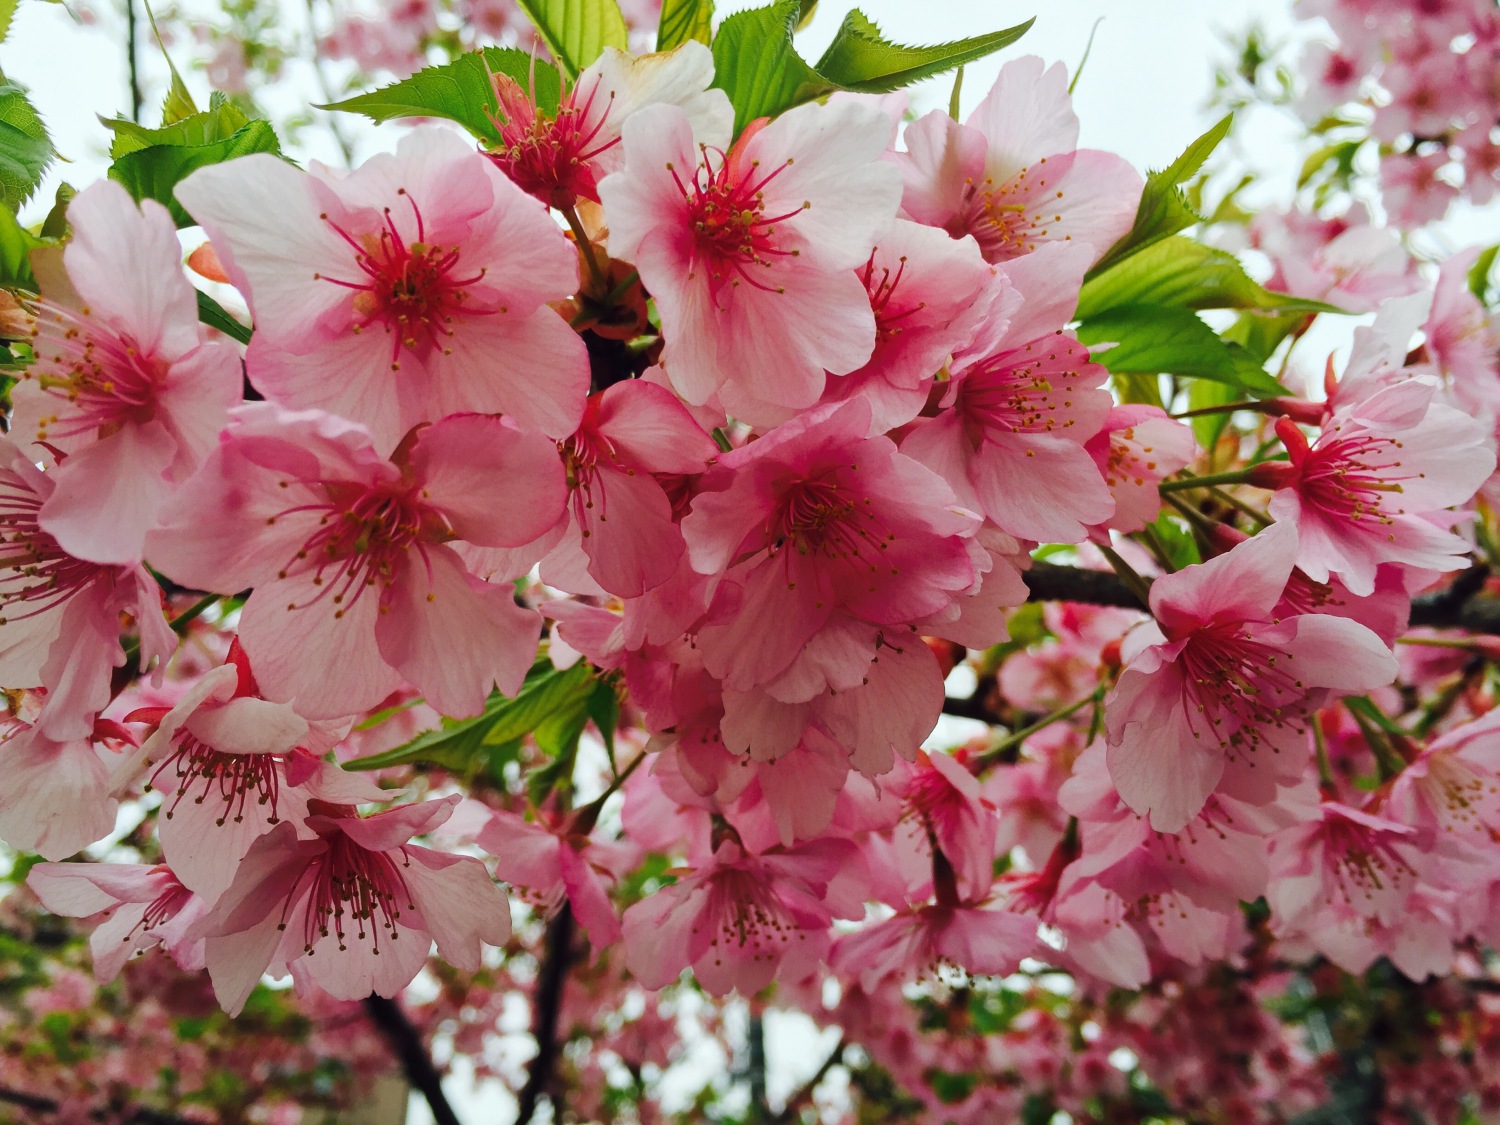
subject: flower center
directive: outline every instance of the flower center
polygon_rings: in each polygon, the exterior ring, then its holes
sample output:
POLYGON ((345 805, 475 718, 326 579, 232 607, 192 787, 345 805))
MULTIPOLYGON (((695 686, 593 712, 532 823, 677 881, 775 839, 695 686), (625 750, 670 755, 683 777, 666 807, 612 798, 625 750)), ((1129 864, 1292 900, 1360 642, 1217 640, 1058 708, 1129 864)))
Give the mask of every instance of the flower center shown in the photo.
POLYGON ((32 345, 37 357, 23 378, 35 378, 38 386, 59 401, 58 412, 37 422, 37 442, 109 434, 127 422, 148 422, 156 411, 156 392, 168 365, 144 356, 134 339, 119 336, 94 320, 86 308, 75 310, 47 301, 37 301, 37 323, 32 329, 32 345))
POLYGON ((193 803, 199 805, 211 802, 222 809, 215 823, 221 828, 229 819, 241 824, 253 793, 257 807, 269 807, 266 823, 278 823, 277 809, 280 785, 279 758, 269 754, 231 754, 216 750, 189 733, 183 732, 178 736, 175 752, 162 763, 152 775, 152 786, 171 767, 177 779, 176 794, 164 815, 171 820, 180 802, 197 788, 193 803))
POLYGON ((877 267, 875 260, 876 251, 872 251, 870 258, 859 273, 868 293, 876 324, 877 344, 888 342, 904 330, 900 322, 925 307, 925 301, 901 310, 891 308, 891 301, 903 277, 907 259, 903 255, 899 260, 894 275, 889 267, 877 267))
POLYGON ((1392 494, 1402 493, 1402 461, 1398 452, 1402 444, 1394 439, 1364 435, 1346 437, 1336 436, 1313 447, 1302 461, 1299 490, 1304 500, 1328 514, 1354 522, 1371 521, 1380 526, 1391 525, 1393 515, 1403 514, 1399 507, 1388 513, 1386 509, 1392 494))
POLYGON ((726 155, 717 149, 717 168, 710 167, 709 148, 702 147, 703 158, 691 183, 685 184, 671 164, 667 166, 687 202, 691 230, 696 242, 696 260, 707 269, 715 290, 723 283, 736 288, 742 281, 767 292, 783 292, 783 287, 769 282, 758 271, 773 268, 778 258, 799 256, 799 250, 777 248, 775 226, 811 207, 809 202, 781 215, 766 216, 764 188, 792 163, 791 158, 762 177, 758 160, 743 166, 736 150, 726 155))
POLYGON ((767 529, 771 555, 788 545, 800 556, 818 555, 826 558, 867 564, 874 570, 881 552, 887 551, 896 536, 887 530, 868 499, 857 497, 852 489, 836 479, 811 479, 800 482, 786 492, 767 529))
POLYGON ((1237 753, 1250 753, 1266 743, 1268 734, 1290 728, 1300 729, 1305 718, 1305 685, 1285 667, 1293 659, 1289 653, 1250 638, 1240 624, 1220 624, 1200 629, 1190 637, 1179 658, 1182 669, 1182 705, 1195 739, 1206 738, 1221 745, 1233 760, 1237 753))
POLYGON ((959 212, 946 229, 955 239, 971 234, 978 243, 985 260, 993 263, 1012 259, 1034 251, 1039 242, 1048 238, 1050 222, 1061 222, 1061 214, 1041 209, 1044 203, 1054 206, 1064 196, 1060 190, 1045 196, 1048 181, 1047 158, 1041 158, 1035 167, 1025 167, 999 186, 987 177, 981 184, 970 180, 965 189, 959 212))
POLYGON ((52 536, 38 526, 38 513, 43 500, 12 472, 0 471, 0 606, 8 611, 20 606, 26 606, 20 613, 8 612, 0 618, 0 626, 46 612, 66 601, 111 568, 76 559, 63 551, 52 536))
POLYGON ((289 894, 283 909, 282 930, 298 887, 309 886, 309 898, 303 948, 310 952, 320 939, 335 935, 340 952, 347 949, 346 940, 369 941, 377 955, 383 931, 386 941, 397 941, 402 909, 416 911, 400 868, 410 865, 402 851, 400 864, 389 851, 375 851, 359 846, 339 831, 325 838, 328 850, 315 858, 289 894))
POLYGON ((317 274, 315 278, 355 291, 353 306, 358 318, 350 329, 357 334, 377 323, 392 337, 391 370, 399 371, 403 348, 419 359, 434 350, 451 355, 447 342, 453 335, 456 317, 486 310, 473 307, 470 287, 484 278, 485 268, 470 276, 459 276, 460 247, 428 244, 420 208, 403 187, 397 192, 409 202, 416 221, 417 239, 408 243, 398 230, 389 208, 385 208, 383 228, 357 238, 332 221, 325 212, 321 217, 355 250, 355 264, 364 277, 360 280, 341 280, 317 274))
POLYGON ((487 156, 521 189, 552 206, 562 209, 573 207, 580 195, 598 202, 591 161, 620 142, 618 136, 600 139, 614 93, 610 92, 596 105, 602 80, 597 78, 580 104, 576 87, 564 96, 554 119, 539 114, 533 97, 506 75, 493 76, 495 91, 506 120, 495 119, 501 141, 487 156))

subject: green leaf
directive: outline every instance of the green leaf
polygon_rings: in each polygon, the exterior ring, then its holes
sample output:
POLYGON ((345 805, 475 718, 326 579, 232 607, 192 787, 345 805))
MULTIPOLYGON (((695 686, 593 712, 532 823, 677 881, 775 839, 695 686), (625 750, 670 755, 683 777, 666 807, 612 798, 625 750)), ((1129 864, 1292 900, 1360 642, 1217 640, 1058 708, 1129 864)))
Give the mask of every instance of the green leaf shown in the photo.
POLYGON ((149 129, 121 119, 103 121, 115 134, 111 152, 114 159, 108 176, 123 185, 138 202, 150 198, 166 206, 179 227, 193 225, 195 220, 175 201, 173 188, 192 171, 256 152, 280 156, 279 142, 272 126, 264 120, 251 120, 225 99, 215 96, 210 108, 159 129, 149 129))
POLYGON ((428 67, 403 80, 380 89, 318 108, 363 114, 378 123, 405 117, 440 117, 458 122, 483 141, 496 142, 501 137, 494 121, 500 112, 490 73, 504 74, 534 93, 538 107, 545 113, 556 114, 561 95, 561 81, 556 68, 517 49, 491 47, 461 55, 450 63, 428 67))
POLYGON ((615 748, 614 737, 620 717, 620 709, 619 698, 613 681, 608 678, 601 678, 595 685, 587 701, 587 713, 597 729, 606 748, 613 758, 615 748))
POLYGON ((43 239, 61 240, 67 233, 66 208, 77 193, 71 185, 64 182, 59 184, 55 194, 54 204, 42 224, 40 234, 43 239))
POLYGON ((16 212, 36 189, 55 155, 55 151, 39 116, 27 98, 25 88, 0 76, 0 201, 16 212))
POLYGON ((711 38, 712 0, 663 0, 657 38, 657 51, 666 51, 692 39, 707 45, 711 38))
POLYGON ((1268 291, 1250 278, 1234 255, 1181 236, 1171 236, 1157 241, 1088 280, 1081 291, 1077 315, 1085 319, 1122 304, 1145 304, 1197 309, 1228 308, 1307 312, 1342 312, 1329 304, 1268 291))
POLYGON ((1198 546, 1191 532, 1165 510, 1148 527, 1164 552, 1173 571, 1202 562, 1198 546))
POLYGON ((1034 19, 997 32, 932 46, 901 46, 887 41, 873 22, 856 8, 848 13, 830 45, 813 68, 829 82, 843 89, 871 93, 888 92, 981 58, 1016 41, 1032 26, 1034 19))
POLYGON ((1190 309, 1138 304, 1117 306, 1089 317, 1081 323, 1076 333, 1085 344, 1116 343, 1115 347, 1098 354, 1096 359, 1114 374, 1171 374, 1219 381, 1261 396, 1274 396, 1287 393, 1242 347, 1224 341, 1190 309))
MULTIPOLYGON (((1226 405, 1239 399, 1236 388, 1231 384, 1204 379, 1195 379, 1188 388, 1188 408, 1198 410, 1226 405)), ((1196 415, 1189 420, 1197 443, 1203 450, 1213 450, 1230 419, 1228 411, 1196 415)))
POLYGON ((1114 263, 1201 220, 1200 216, 1189 204, 1180 187, 1197 173, 1209 156, 1228 133, 1232 124, 1232 115, 1224 118, 1197 139, 1166 169, 1148 174, 1131 230, 1111 247, 1090 272, 1089 277, 1097 275, 1114 263))
POLYGON ((771 5, 736 13, 725 20, 712 41, 715 70, 714 86, 725 91, 735 109, 735 135, 753 120, 775 115, 795 105, 832 92, 834 88, 795 52, 792 35, 802 14, 798 0, 779 0, 771 5))
POLYGON ((628 31, 617 0, 517 0, 518 4, 533 22, 540 36, 569 79, 574 79, 600 56, 607 46, 628 51, 628 31))
POLYGON ((162 122, 164 126, 177 123, 199 112, 196 104, 177 70, 168 56, 167 60, 171 77, 169 88, 162 105, 162 122))
POLYGON ((20 225, 13 211, 7 207, 0 206, 0 287, 22 289, 35 293, 37 289, 30 262, 30 251, 46 243, 20 225))
POLYGON ((1500 245, 1485 248, 1478 256, 1468 275, 1468 287, 1470 291, 1481 304, 1488 307, 1490 294, 1490 277, 1500 245))
POLYGON ((200 321, 224 333, 242 344, 249 344, 252 330, 236 319, 212 297, 200 290, 197 294, 197 301, 200 321))
POLYGON ((7 36, 20 0, 0 0, 0 42, 4 41, 7 36))

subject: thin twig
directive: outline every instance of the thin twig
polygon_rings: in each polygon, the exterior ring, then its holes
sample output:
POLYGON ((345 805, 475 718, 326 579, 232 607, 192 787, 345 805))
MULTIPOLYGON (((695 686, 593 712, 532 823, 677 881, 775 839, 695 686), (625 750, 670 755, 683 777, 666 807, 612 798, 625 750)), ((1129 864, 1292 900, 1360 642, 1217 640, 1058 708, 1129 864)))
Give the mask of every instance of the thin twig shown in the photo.
MULTIPOLYGON (((527 1080, 518 1097, 517 1125, 527 1125, 535 1114, 541 1095, 550 1091, 559 1049, 558 1026, 564 986, 572 958, 574 920, 570 904, 565 902, 548 927, 544 960, 538 980, 534 1004, 533 1032, 538 1052, 529 1066, 527 1080)), ((561 1120, 560 1106, 553 1104, 553 1119, 561 1120)))

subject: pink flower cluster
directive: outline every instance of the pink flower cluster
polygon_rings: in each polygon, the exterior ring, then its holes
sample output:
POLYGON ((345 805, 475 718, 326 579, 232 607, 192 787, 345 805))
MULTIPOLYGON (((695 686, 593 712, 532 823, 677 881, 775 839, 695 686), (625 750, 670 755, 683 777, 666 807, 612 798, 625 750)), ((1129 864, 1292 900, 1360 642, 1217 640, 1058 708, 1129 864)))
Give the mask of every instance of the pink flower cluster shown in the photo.
MULTIPOLYGON (((654 991, 691 971, 709 993, 809 990, 829 975, 869 1003, 913 976, 1005 977, 1030 957, 1071 971, 1083 987, 1131 987, 1243 956, 1252 941, 1240 904, 1264 898, 1279 947, 1359 969, 1383 955, 1414 978, 1445 969, 1457 944, 1493 933, 1500 880, 1484 846, 1500 828, 1495 725, 1476 705, 1401 728, 1395 646, 1415 595, 1469 564, 1460 513, 1495 471, 1496 348, 1483 308, 1445 274, 1434 298, 1362 290, 1382 311, 1320 397, 1262 404, 1279 419, 1246 442, 1228 510, 1176 502, 1198 452, 1190 429, 1159 407, 1116 402, 1105 367, 1071 329, 1087 273, 1133 225, 1143 180, 1117 156, 1081 148, 1063 67, 1014 60, 964 124, 936 111, 901 130, 879 100, 843 94, 752 123, 737 134, 707 48, 691 42, 664 56, 602 55, 549 115, 502 79, 503 142, 488 153, 431 124, 345 175, 257 155, 198 170, 176 189, 255 321, 244 355, 201 328, 170 217, 106 182, 78 194, 62 260, 39 257, 33 350, 0 466, 0 680, 18 699, 0 758, 19 782, 0 798, 0 837, 44 856, 29 884, 53 912, 102 919, 92 938, 100 977, 157 943, 184 968, 206 967, 223 1008, 238 1013, 266 971, 342 1000, 399 993, 437 952, 466 973, 512 937, 505 882, 552 917, 566 909, 597 950, 619 943, 633 980, 654 991), (464 730, 542 675, 584 659, 625 705, 619 728, 592 716, 616 760, 597 800, 570 801, 577 769, 519 801, 468 802, 430 778, 347 769, 387 735, 464 730), (1070 604, 1047 610, 1043 644, 1005 644, 1042 544, 1086 564, 1104 557, 1141 589, 1148 612, 1070 604), (1008 653, 994 681, 1015 734, 999 744, 923 750, 945 706, 945 677, 959 649, 1008 653), (156 794, 158 864, 58 863, 111 834, 118 806, 147 786, 156 794), (1153 529, 1167 495, 1201 561, 1170 560, 1153 529), (183 590, 210 594, 209 658, 188 642, 183 590), (591 329, 610 292, 630 322, 622 340, 591 329), (669 857, 671 878, 630 886, 649 852, 669 857), (1374 757, 1373 786, 1356 787, 1360 739, 1374 757), (600 812, 622 790, 618 839, 600 812)), ((1349 273, 1314 262, 1309 288, 1360 290, 1349 273)))

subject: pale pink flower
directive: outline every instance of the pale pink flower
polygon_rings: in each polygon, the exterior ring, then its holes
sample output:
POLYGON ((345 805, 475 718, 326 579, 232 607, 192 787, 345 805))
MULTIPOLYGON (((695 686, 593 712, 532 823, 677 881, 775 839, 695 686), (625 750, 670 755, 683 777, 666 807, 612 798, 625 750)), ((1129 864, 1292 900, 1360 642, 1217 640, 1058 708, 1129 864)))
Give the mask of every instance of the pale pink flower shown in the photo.
POLYGON ((62 255, 62 267, 43 267, 32 344, 36 358, 12 391, 11 431, 30 459, 48 462, 54 486, 42 508, 38 522, 71 555, 94 562, 127 566, 141 562, 145 537, 170 493, 194 471, 211 450, 231 406, 240 400, 241 368, 235 349, 225 342, 207 342, 198 322, 195 292, 185 276, 175 226, 165 208, 148 199, 139 209, 120 185, 105 180, 81 191, 67 207, 73 235, 62 255))
POLYGON ((516 887, 525 888, 550 917, 566 903, 596 949, 617 943, 622 936, 619 920, 609 897, 609 888, 628 871, 639 855, 629 843, 611 845, 560 825, 553 827, 527 821, 513 813, 499 810, 493 811, 478 835, 476 842, 496 859, 495 875, 516 887))
POLYGON ((721 456, 681 524, 693 568, 704 575, 723 575, 709 619, 697 629, 697 642, 707 669, 736 692, 762 685, 777 699, 797 703, 829 689, 842 690, 860 685, 881 641, 899 647, 910 637, 908 622, 943 610, 970 588, 977 574, 966 543, 977 521, 951 505, 951 495, 939 477, 903 454, 885 437, 867 438, 870 414, 865 402, 818 407, 743 448, 721 456))
POLYGON ((1445 886, 1465 891, 1476 869, 1499 875, 1493 844, 1500 829, 1500 711, 1493 711, 1479 719, 1456 727, 1432 741, 1392 782, 1385 807, 1393 817, 1421 832, 1427 855, 1442 866, 1434 873, 1445 886))
POLYGON ((1028 254, 1047 243, 1068 241, 1089 247, 1089 265, 1130 229, 1144 181, 1124 159, 1109 153, 1077 149, 1079 125, 1071 105, 1065 66, 1029 56, 1006 62, 985 98, 962 126, 942 111, 933 111, 906 128, 906 152, 896 156, 906 184, 901 206, 910 219, 945 230, 956 239, 972 234, 989 262, 1001 262, 1028 254))
POLYGON ((858 395, 868 400, 872 413, 871 434, 883 433, 914 419, 925 404, 935 376, 972 340, 984 320, 1000 314, 995 307, 1006 289, 991 284, 994 274, 971 239, 955 240, 929 227, 896 218, 877 238, 875 249, 857 272, 866 287, 876 324, 876 347, 868 362, 856 370, 829 381, 822 401, 839 401, 858 395))
POLYGON ((495 123, 501 139, 487 154, 519 187, 548 205, 562 209, 573 207, 580 198, 598 202, 597 181, 620 168, 623 161, 620 145, 622 125, 634 113, 654 103, 678 106, 685 114, 699 142, 715 149, 728 146, 733 131, 733 110, 723 90, 708 88, 713 78, 713 59, 706 45, 691 40, 667 52, 633 56, 607 46, 598 59, 579 75, 576 83, 563 94, 555 114, 550 117, 537 108, 533 95, 504 73, 491 75, 501 114, 495 123))
POLYGON ((461 412, 506 413, 522 426, 560 439, 573 432, 582 413, 588 385, 588 365, 582 341, 545 302, 570 297, 577 286, 577 255, 543 209, 454 133, 429 126, 407 134, 394 155, 378 155, 347 176, 302 172, 277 157, 256 155, 199 170, 177 186, 177 196, 208 232, 227 272, 249 301, 257 326, 247 357, 249 378, 269 399, 287 407, 324 409, 368 426, 381 453, 389 453, 413 425, 461 412))
POLYGON ((1051 635, 1038 644, 1009 655, 999 668, 998 683, 1003 696, 1014 705, 1037 710, 1055 710, 1087 697, 1099 685, 1106 648, 1118 653, 1119 643, 1129 629, 1143 620, 1138 611, 1065 602, 1043 602, 1042 619, 1051 635))
POLYGON ((406 986, 424 964, 435 940, 441 956, 464 972, 478 971, 482 944, 501 945, 510 938, 507 898, 478 860, 411 845, 408 840, 442 825, 460 799, 456 795, 360 818, 352 806, 310 802, 307 824, 315 836, 300 840, 293 824, 282 823, 252 843, 231 885, 194 932, 206 938, 205 955, 215 992, 226 1013, 237 1015, 263 972, 291 972, 300 993, 316 986, 339 999, 358 1000, 374 992, 390 998, 406 986))
POLYGON ((1422 329, 1426 339, 1426 348, 1440 374, 1444 377, 1455 403, 1475 417, 1500 417, 1500 326, 1468 288, 1468 275, 1482 251, 1477 246, 1450 256, 1441 263, 1429 315, 1422 329))
POLYGON ((1486 428, 1452 408, 1432 400, 1436 387, 1415 379, 1384 388, 1354 408, 1336 411, 1311 444, 1290 418, 1280 418, 1275 428, 1290 456, 1287 462, 1265 462, 1255 468, 1254 484, 1277 489, 1267 508, 1274 518, 1295 525, 1299 536, 1298 566, 1316 582, 1337 575, 1356 596, 1373 593, 1376 570, 1384 562, 1439 572, 1466 568, 1468 544, 1429 518, 1469 499, 1495 469, 1495 454, 1486 428))
POLYGON ((1021 960, 1039 950, 1036 919, 1007 910, 991 901, 983 900, 947 905, 933 904, 906 910, 835 939, 829 954, 830 967, 839 976, 858 979, 862 987, 870 992, 895 977, 892 983, 919 975, 938 975, 943 969, 955 969, 972 976, 1005 976, 1015 972, 1021 960))
MULTIPOLYGON (((578 430, 560 445, 568 481, 570 524, 559 550, 584 553, 589 575, 608 593, 631 599, 667 581, 676 571, 685 548, 669 496, 655 475, 701 474, 719 449, 670 391, 639 380, 629 380, 591 397, 578 430)), ((560 575, 556 580, 549 568, 558 559, 555 555, 543 564, 542 579, 568 589, 560 575)))
POLYGON ((979 902, 987 896, 994 880, 995 845, 1000 823, 993 804, 982 794, 980 784, 963 761, 951 754, 918 752, 916 762, 904 781, 894 791, 904 802, 908 823, 939 849, 952 869, 959 897, 966 902, 979 902))
POLYGON ((1278 524, 1210 561, 1155 579, 1149 600, 1156 620, 1130 635, 1126 666, 1105 705, 1109 772, 1124 802, 1162 832, 1177 832, 1194 817, 1221 782, 1229 794, 1259 805, 1274 800, 1277 780, 1296 780, 1307 758, 1307 718, 1334 692, 1362 693, 1387 684, 1397 672, 1393 655, 1369 629, 1345 618, 1314 614, 1273 618, 1298 553, 1294 533, 1278 524))
POLYGON ((1270 257, 1276 270, 1265 283, 1268 289, 1310 299, 1322 300, 1350 312, 1370 312, 1391 298, 1415 292, 1423 286, 1411 259, 1394 230, 1372 226, 1364 209, 1356 204, 1346 215, 1326 220, 1306 212, 1263 209, 1250 224, 1251 243, 1270 257))
POLYGON ((319 756, 335 744, 349 724, 309 723, 286 704, 262 699, 244 653, 236 638, 227 663, 208 672, 172 708, 138 708, 125 716, 124 722, 150 722, 155 728, 137 753, 128 755, 113 769, 113 786, 117 791, 146 769, 150 786, 164 795, 156 826, 163 851, 180 881, 211 903, 231 882, 237 865, 255 839, 285 819, 295 824, 305 820, 308 798, 351 803, 386 800, 387 795, 371 778, 345 773, 319 756))
POLYGON ((1411 153, 1387 155, 1381 161, 1379 175, 1383 201, 1392 225, 1404 229, 1418 228, 1440 219, 1461 192, 1441 172, 1452 163, 1445 149, 1424 156, 1411 153))
POLYGON ((558 519, 566 494, 554 443, 493 416, 457 415, 415 432, 388 461, 376 453, 366 429, 318 412, 286 413, 268 403, 242 407, 214 455, 182 494, 171 522, 153 535, 152 560, 176 580, 199 589, 254 590, 243 611, 239 636, 267 699, 293 703, 306 719, 331 719, 366 711, 409 680, 440 713, 456 716, 478 714, 493 684, 514 695, 531 665, 541 618, 516 604, 510 582, 482 582, 457 549, 509 548, 535 539, 558 519), (495 481, 525 481, 525 488, 494 488, 495 481))
POLYGON ((1114 513, 1096 530, 1097 535, 1107 528, 1126 533, 1138 531, 1156 519, 1162 505, 1157 486, 1162 480, 1186 466, 1196 453, 1196 443, 1191 428, 1170 418, 1163 410, 1147 405, 1129 404, 1112 407, 1101 430, 1086 443, 1086 449, 1094 457, 1115 504, 1114 513))
POLYGON ((938 415, 916 420, 902 441, 902 451, 941 475, 953 488, 960 503, 982 513, 1010 535, 1045 542, 1075 542, 1085 537, 1087 526, 1107 521, 1115 507, 1101 470, 1086 445, 1104 426, 1113 404, 1103 384, 1108 373, 1072 334, 1061 330, 1072 314, 1089 254, 1082 246, 1052 246, 1007 265, 1006 279, 1020 295, 1020 306, 999 330, 985 334, 957 360, 938 415))
POLYGON ((31 868, 26 882, 47 909, 57 915, 82 918, 105 915, 89 937, 95 978, 102 983, 114 980, 128 959, 160 943, 181 969, 192 972, 204 969, 203 941, 189 932, 205 913, 208 904, 183 885, 168 866, 109 863, 41 863, 31 868))
POLYGON ((17 851, 35 852, 50 860, 62 860, 109 834, 115 828, 117 804, 110 783, 110 765, 107 758, 116 747, 133 745, 130 733, 109 720, 91 720, 92 729, 77 737, 54 739, 45 734, 47 712, 53 704, 49 701, 33 725, 14 720, 0 743, 0 763, 8 782, 0 797, 0 838, 17 851))
POLYGON ((700 146, 686 113, 673 106, 651 106, 630 117, 622 131, 626 170, 602 181, 598 190, 610 220, 610 254, 633 263, 658 304, 665 343, 662 364, 677 391, 691 404, 701 404, 717 393, 724 408, 751 424, 774 424, 820 399, 827 371, 838 376, 866 364, 875 345, 875 322, 865 285, 854 271, 868 261, 877 236, 895 215, 900 190, 898 173, 880 160, 888 131, 878 111, 855 102, 800 105, 761 127, 747 128, 727 153, 700 146))
POLYGON ((132 616, 140 635, 140 669, 144 673, 157 658, 164 666, 178 642, 163 618, 160 586, 142 565, 105 565, 84 561, 64 551, 55 538, 39 525, 39 514, 55 491, 54 473, 41 471, 8 440, 0 437, 0 619, 0 684, 10 688, 46 688, 49 702, 38 722, 39 732, 59 742, 82 740, 93 729, 95 715, 109 703, 112 670, 126 663, 126 654, 120 643, 121 613, 132 616))
POLYGON ((639 984, 655 990, 675 981, 683 968, 691 966, 699 984, 712 994, 723 995, 734 989, 748 997, 768 985, 783 968, 790 977, 812 970, 828 947, 828 928, 834 917, 856 918, 863 911, 855 895, 833 893, 836 878, 859 857, 856 848, 846 840, 820 839, 794 849, 779 849, 759 855, 749 854, 731 840, 719 844, 710 862, 626 910, 623 922, 627 964, 639 984))

